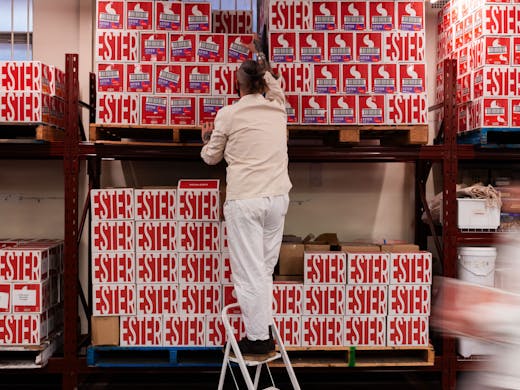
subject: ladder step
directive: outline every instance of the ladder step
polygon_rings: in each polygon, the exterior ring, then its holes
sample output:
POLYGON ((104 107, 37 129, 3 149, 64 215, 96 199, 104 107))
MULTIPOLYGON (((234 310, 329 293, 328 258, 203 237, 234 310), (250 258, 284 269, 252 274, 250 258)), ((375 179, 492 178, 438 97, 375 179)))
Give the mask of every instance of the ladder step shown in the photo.
MULTIPOLYGON (((280 353, 276 353, 273 355, 265 355, 266 357, 262 359, 257 360, 253 360, 249 358, 244 356, 244 362, 246 366, 256 366, 270 362, 281 358, 281 354, 280 353)), ((239 361, 236 357, 230 354, 229 359, 229 361, 236 363, 240 362, 239 361)))

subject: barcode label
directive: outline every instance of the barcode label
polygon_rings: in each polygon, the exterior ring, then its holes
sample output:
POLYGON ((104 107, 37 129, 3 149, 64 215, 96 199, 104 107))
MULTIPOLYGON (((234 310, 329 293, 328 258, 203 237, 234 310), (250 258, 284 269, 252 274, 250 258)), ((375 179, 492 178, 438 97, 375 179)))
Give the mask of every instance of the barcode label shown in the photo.
POLYGON ((331 54, 334 55, 346 55, 350 56, 351 55, 351 51, 350 47, 334 47, 332 48, 331 49, 331 54))
POLYGON ((346 79, 347 86, 365 86, 366 82, 366 80, 364 79, 346 79))
POLYGON ((420 17, 410 16, 403 16, 402 19, 402 23, 405 24, 420 24, 422 23, 422 19, 420 17))
POLYGON ((175 23, 179 23, 180 21, 180 15, 178 14, 171 14, 161 13, 160 16, 160 21, 171 22, 175 23))
POLYGON ((316 16, 315 18, 315 22, 321 24, 325 24, 325 23, 329 24, 334 23, 334 16, 316 16))
POLYGON ((292 48, 273 48, 273 54, 276 55, 293 55, 294 53, 294 49, 292 48))
POLYGON ((200 42, 200 47, 201 49, 213 52, 218 52, 219 47, 217 44, 209 42, 200 42))
POLYGON ((354 111, 350 108, 348 109, 344 109, 336 108, 334 109, 333 110, 333 115, 336 116, 353 116, 354 111))
POLYGON ((515 50, 516 52, 520 52, 520 44, 516 44, 515 46, 515 50))
POLYGON ((497 46, 499 47, 492 46, 488 46, 488 53, 491 54, 503 54, 507 52, 507 48, 504 46, 497 46))
POLYGON ((149 81, 150 77, 149 78, 149 74, 145 73, 135 73, 129 75, 129 78, 131 82, 144 81, 149 81))
POLYGON ((230 50, 232 50, 244 55, 247 55, 248 53, 248 48, 240 44, 234 43, 233 42, 230 46, 230 50))
POLYGON ((159 74, 159 78, 162 79, 169 81, 169 82, 178 83, 180 76, 171 72, 165 70, 161 70, 159 74))
POLYGON ((146 104, 161 106, 166 106, 166 100, 165 98, 151 97, 146 97, 146 104))
POLYGON ((306 108, 304 111, 306 116, 324 116, 325 114, 325 110, 323 109, 318 109, 306 108))
POLYGON ((421 86, 422 84, 422 79, 418 79, 404 78, 402 81, 403 86, 421 86))
POLYGON ((363 108, 362 111, 363 116, 368 117, 378 117, 382 115, 382 109, 377 109, 363 108))
POLYGON ((363 55, 379 55, 380 51, 380 49, 378 48, 365 47, 361 47, 360 50, 360 54, 363 55))
POLYGON ((483 75, 482 74, 478 74, 475 78, 475 84, 482 83, 483 79, 483 75))
POLYGON ((336 79, 317 79, 316 82, 317 82, 317 86, 335 86, 336 84, 336 79))
POLYGON ((344 24, 362 24, 364 23, 364 19, 363 16, 350 16, 346 15, 345 17, 344 15, 344 24))
POLYGON ((148 12, 142 11, 129 11, 128 13, 128 17, 130 18, 139 19, 148 19, 148 12))
POLYGON ((115 22, 119 22, 120 18, 120 15, 114 14, 101 13, 100 16, 100 21, 115 22))
POLYGON ((504 115, 505 111, 505 109, 501 107, 492 108, 490 107, 485 109, 485 114, 488 115, 504 115))
POLYGON ((392 20, 392 18, 388 16, 376 16, 372 17, 372 23, 375 24, 391 24, 392 20))
POLYGON ((163 40, 146 40, 145 43, 145 48, 160 48, 165 47, 165 41, 163 40))
POLYGON ((209 74, 191 74, 189 78, 190 81, 195 82, 209 82, 210 77, 209 74))
POLYGON ((181 41, 176 41, 171 43, 171 48, 174 49, 185 49, 190 48, 192 47, 191 42, 190 40, 185 40, 181 41))
POLYGON ((295 112, 296 112, 294 108, 290 107, 286 107, 286 112, 288 116, 295 116, 295 112))
POLYGON ((321 54, 321 48, 302 48, 302 54, 305 55, 317 55, 321 54))
POLYGON ((191 103, 189 99, 174 99, 176 100, 171 100, 171 106, 174 107, 184 107, 191 106, 191 103))
POLYGON ((194 24, 207 23, 208 21, 208 17, 204 15, 202 16, 197 16, 192 15, 188 16, 188 24, 194 24))
POLYGON ((205 104, 203 105, 214 106, 223 106, 224 104, 224 99, 222 98, 204 98, 203 103, 205 104))
POLYGON ((104 70, 106 71, 101 71, 99 72, 100 78, 115 78, 119 77, 119 72, 116 70, 104 70))
POLYGON ((517 106, 513 106, 513 112, 516 113, 520 113, 520 105, 515 105, 517 106))
POLYGON ((379 78, 374 80, 374 85, 377 86, 394 86, 395 82, 395 80, 393 79, 387 79, 379 78))

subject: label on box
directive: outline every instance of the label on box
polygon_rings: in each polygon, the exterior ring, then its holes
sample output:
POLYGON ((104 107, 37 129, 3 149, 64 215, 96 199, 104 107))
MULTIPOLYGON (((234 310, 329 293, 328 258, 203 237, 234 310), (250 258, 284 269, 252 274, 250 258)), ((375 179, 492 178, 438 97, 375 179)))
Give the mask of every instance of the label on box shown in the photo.
POLYGON ((240 64, 217 64, 212 66, 212 88, 213 94, 226 95, 231 95, 236 94, 235 86, 236 74, 240 64))
POLYGON ((322 283, 327 284, 346 284, 346 255, 342 252, 325 252, 321 253, 317 252, 304 252, 304 284, 318 284, 322 283))
POLYGON ((0 92, 0 121, 5 122, 24 122, 39 123, 44 122, 49 123, 50 118, 49 115, 50 111, 49 102, 49 97, 39 92, 22 91, 8 92, 0 92))
POLYGON ((210 94, 211 78, 211 67, 208 65, 186 65, 184 68, 185 92, 195 94, 210 94))
POLYGON ((181 220, 219 221, 219 180, 185 180, 183 179, 178 181, 178 188, 177 192, 178 198, 178 219, 181 220))
POLYGON ((480 67, 486 65, 509 65, 511 61, 511 41, 510 37, 502 36, 485 36, 475 41, 473 48, 475 67, 480 67))
POLYGON ((170 107, 170 125, 196 125, 196 97, 182 97, 172 96, 169 101, 170 107))
POLYGON ((400 92, 405 93, 421 93, 425 92, 425 64, 400 64, 400 92))
POLYGON ((468 102, 471 98, 471 90, 470 86, 471 80, 471 74, 469 73, 467 74, 462 76, 458 78, 457 77, 456 96, 458 102, 463 103, 468 102))
POLYGON ((222 252, 221 255, 221 273, 220 271, 221 279, 221 283, 224 284, 228 284, 232 283, 232 273, 230 259, 230 253, 228 252, 222 252))
POLYGON ((134 234, 134 221, 97 221, 93 220, 91 223, 91 231, 92 249, 94 252, 109 251, 135 251, 134 234))
POLYGON ((269 55, 273 62, 278 63, 289 62, 293 62, 297 61, 297 33, 293 32, 273 32, 269 34, 270 50, 271 54, 269 55))
POLYGON ((367 21, 368 9, 366 1, 350 1, 348 2, 340 2, 340 13, 341 25, 343 30, 352 31, 362 31, 366 29, 368 24, 367 21))
POLYGON ((428 316, 387 316, 387 346, 410 346, 414 345, 421 346, 427 346, 429 342, 429 331, 428 333, 429 323, 428 316))
POLYGON ((141 64, 126 64, 126 91, 131 92, 153 92, 153 64, 141 64))
POLYGON ((168 33, 140 33, 141 45, 141 61, 146 62, 163 62, 167 61, 167 49, 168 33))
POLYGON ((307 0, 271 0, 269 6, 269 31, 291 31, 312 30, 313 26, 311 2, 307 0))
POLYGON ((347 94, 362 94, 367 93, 370 89, 370 69, 368 64, 347 64, 343 66, 344 90, 347 94))
POLYGON ((299 283, 277 283, 275 282, 273 286, 273 313, 280 315, 302 315, 303 284, 299 283))
MULTIPOLYGON (((486 126, 509 127, 509 99, 484 99, 481 103, 483 106, 483 125, 486 126)), ((480 104, 477 101, 476 104, 480 104)))
MULTIPOLYGON (((520 65, 520 37, 514 36, 516 37, 512 37, 512 65, 516 65, 514 66, 520 65)), ((520 8, 519 10, 519 17, 520 15, 520 8)))
POLYGON ((424 29, 424 2, 418 1, 399 1, 397 4, 397 15, 398 13, 397 22, 400 30, 413 31, 420 31, 424 29))
POLYGON ((395 3, 387 1, 369 1, 369 11, 370 29, 374 31, 389 31, 395 29, 395 3))
POLYGON ((516 127, 520 126, 520 99, 511 99, 511 126, 516 127))
POLYGON ((122 92, 124 84, 124 64, 109 63, 111 64, 102 63, 104 64, 98 63, 97 66, 98 92, 122 92))
POLYGON ((126 25, 126 29, 131 30, 133 29, 138 30, 153 30, 153 21, 154 1, 150 1, 142 0, 136 1, 126 0, 126 10, 127 14, 126 25))
POLYGON ((0 313, 9 313, 11 310, 11 284, 4 283, 0 283, 0 313))
POLYGON ((179 303, 179 284, 154 284, 137 284, 137 313, 147 315, 176 314, 180 311, 178 309, 179 303))
POLYGON ((47 336, 45 321, 43 314, 14 315, 6 314, 8 315, 0 315, 0 345, 40 345, 41 340, 47 336))
POLYGON ((161 252, 174 251, 177 249, 176 244, 177 222, 172 220, 154 221, 135 221, 136 239, 136 252, 146 252, 157 251, 161 252))
POLYGON ((286 63, 284 64, 277 64, 275 68, 275 72, 280 75, 280 83, 282 90, 288 93, 309 93, 313 91, 312 70, 311 64, 303 63, 293 63, 295 64, 286 63))
POLYGON ((346 315, 387 315, 387 286, 383 285, 354 285, 348 284, 346 287, 346 315))
POLYGON ((382 33, 356 33, 356 59, 361 62, 378 62, 382 60, 382 33))
POLYGON ((248 59, 252 59, 252 54, 247 46, 253 42, 253 35, 238 35, 231 34, 227 35, 228 57, 228 63, 238 62, 242 62, 248 59))
POLYGON ((44 312, 50 307, 50 291, 49 287, 50 285, 48 281, 40 283, 14 283, 12 286, 12 308, 14 313, 21 313, 25 312, 30 313, 39 313, 44 312))
POLYGON ((101 0, 97 2, 97 29, 124 29, 124 1, 101 1, 101 0))
POLYGON ((170 62, 196 62, 196 34, 177 34, 171 33, 169 37, 170 62))
POLYGON ((312 1, 313 26, 313 30, 321 31, 336 30, 338 27, 338 3, 335 1, 312 1))
POLYGON ((325 65, 314 65, 314 80, 315 78, 314 92, 319 93, 334 94, 341 90, 340 81, 341 83, 340 64, 327 64, 325 65))
POLYGON ((141 124, 149 124, 166 125, 168 117, 167 102, 167 96, 151 95, 141 95, 141 124))
POLYGON ((388 315, 430 315, 431 292, 430 285, 420 284, 410 284, 406 285, 389 285, 388 302, 388 315))
MULTIPOLYGON (((222 302, 223 307, 227 306, 231 304, 235 304, 238 302, 237 299, 236 292, 233 284, 222 284, 222 290, 223 304, 222 302)), ((240 313, 240 308, 235 308, 228 312, 233 313, 240 313)))
POLYGON ((470 15, 463 19, 463 37, 462 42, 465 46, 471 43, 473 39, 473 17, 474 16, 470 15))
POLYGON ((198 61, 202 62, 223 63, 225 62, 225 52, 226 54, 225 46, 226 40, 224 34, 215 34, 200 34, 198 37, 198 50, 197 48, 198 61))
POLYGON ((384 253, 347 253, 347 282, 350 284, 387 284, 389 279, 389 255, 384 253))
POLYGON ((120 346, 162 346, 162 316, 152 316, 140 315, 138 316, 122 316, 120 319, 120 346))
POLYGON ((90 198, 92 213, 92 220, 134 220, 134 190, 131 188, 121 188, 119 189, 92 189, 90 192, 90 198))
POLYGON ((220 227, 219 222, 201 221, 178 221, 178 250, 181 252, 220 252, 220 227))
POLYGON ((511 68, 507 67, 484 67, 474 71, 474 82, 473 86, 474 90, 474 98, 483 97, 502 96, 507 97, 510 92, 510 84, 509 77, 511 68))
POLYGON ((155 1, 155 30, 182 31, 182 2, 164 1, 155 1))
POLYGON ((302 333, 301 316, 273 316, 274 323, 279 333, 281 339, 284 346, 302 346, 302 333))
POLYGON ((324 285, 304 285, 303 314, 308 315, 345 315, 345 285, 324 285))
POLYGON ((391 32, 383 34, 383 60, 390 63, 405 62, 425 62, 425 35, 424 30, 420 32, 391 32))
POLYGON ((344 346, 386 346, 386 316, 345 316, 344 320, 345 337, 344 346))
POLYGON ((176 189, 134 189, 135 209, 135 220, 174 220, 176 217, 176 189))
POLYGON ((38 282, 47 279, 49 272, 49 256, 47 250, 15 249, 9 249, 8 248, 0 250, 0 280, 12 282, 13 281, 38 282))
POLYGON ((520 96, 520 67, 509 67, 510 72, 509 75, 509 96, 513 97, 520 96))
POLYGON ((135 256, 133 252, 94 252, 92 255, 92 283, 135 283, 136 279, 136 269, 135 256))
POLYGON ((427 99, 426 94, 398 94, 387 96, 387 124, 427 124, 428 122, 427 116, 428 112, 427 99))
POLYGON ((354 33, 338 32, 329 32, 327 35, 327 41, 328 61, 333 62, 340 62, 340 63, 353 61, 354 57, 354 33))
POLYGON ((97 123, 114 124, 139 124, 140 104, 138 94, 106 93, 97 93, 97 123))
POLYGON ((177 315, 175 316, 164 316, 163 321, 163 331, 164 335, 163 342, 163 346, 205 346, 205 317, 202 315, 198 316, 192 315, 177 315))
POLYGON ((183 4, 184 8, 184 31, 198 31, 207 32, 211 31, 211 3, 207 2, 192 2, 183 4))
POLYGON ((174 252, 154 253, 142 252, 136 254, 136 279, 137 283, 178 283, 178 261, 177 254, 174 252))
POLYGON ((179 253, 180 265, 179 283, 220 283, 221 256, 220 253, 179 253))
POLYGON ((136 284, 93 284, 93 290, 94 302, 93 315, 98 316, 125 315, 131 315, 136 314, 136 284))
POLYGON ((390 253, 390 284, 431 284, 432 280, 432 255, 428 252, 417 252, 415 253, 390 253))
POLYGON ((301 95, 301 101, 302 117, 301 122, 305 124, 327 124, 328 118, 328 103, 326 95, 301 95))
POLYGON ((189 314, 219 314, 221 310, 222 292, 221 283, 215 283, 210 284, 192 283, 186 284, 180 283, 180 300, 179 307, 180 313, 189 314))
POLYGON ((483 9, 484 13, 483 34, 492 34, 503 35, 516 34, 517 32, 515 9, 516 10, 515 6, 490 4, 484 4, 483 9))
POLYGON ((454 39, 454 43, 456 48, 461 48, 463 44, 463 24, 462 20, 459 20, 455 25, 454 39))
POLYGON ((285 105, 287 117, 287 122, 290 124, 300 124, 300 95, 296 94, 285 94, 285 105))
POLYGON ((385 121, 385 95, 372 95, 370 96, 359 96, 359 106, 360 116, 359 120, 360 124, 383 124, 385 121))
POLYGON ((139 61, 138 53, 139 49, 139 36, 137 32, 133 31, 97 31, 96 52, 96 61, 101 61, 114 62, 118 61, 127 62, 135 62, 139 61))
POLYGON ((253 27, 253 12, 250 10, 212 10, 212 30, 214 33, 237 34, 251 34, 253 27))
POLYGON ((356 96, 347 95, 343 96, 337 96, 331 95, 329 99, 330 102, 329 113, 330 116, 329 121, 330 124, 357 124, 357 119, 358 105, 356 96))
POLYGON ((372 64, 371 67, 372 82, 372 86, 371 90, 375 93, 379 93, 392 94, 396 92, 396 86, 398 85, 397 68, 397 64, 372 64))
POLYGON ((302 328, 302 346, 343 346, 344 325, 342 316, 301 316, 302 328))
POLYGON ((458 75, 463 75, 469 72, 470 70, 470 51, 468 47, 464 46, 460 48, 454 53, 457 59, 458 67, 458 75))
POLYGON ((226 98, 218 96, 214 96, 210 97, 199 97, 198 103, 199 117, 199 123, 210 122, 214 121, 216 115, 219 110, 226 105, 226 98))

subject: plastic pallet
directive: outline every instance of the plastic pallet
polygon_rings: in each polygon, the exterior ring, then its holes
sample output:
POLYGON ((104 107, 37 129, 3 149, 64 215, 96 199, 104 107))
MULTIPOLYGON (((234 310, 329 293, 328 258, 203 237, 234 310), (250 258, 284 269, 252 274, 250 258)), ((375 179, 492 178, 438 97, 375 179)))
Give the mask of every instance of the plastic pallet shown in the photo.
POLYGON ((458 134, 458 144, 465 144, 480 145, 483 147, 488 147, 493 148, 497 147, 520 148, 520 128, 482 128, 461 133, 458 134))

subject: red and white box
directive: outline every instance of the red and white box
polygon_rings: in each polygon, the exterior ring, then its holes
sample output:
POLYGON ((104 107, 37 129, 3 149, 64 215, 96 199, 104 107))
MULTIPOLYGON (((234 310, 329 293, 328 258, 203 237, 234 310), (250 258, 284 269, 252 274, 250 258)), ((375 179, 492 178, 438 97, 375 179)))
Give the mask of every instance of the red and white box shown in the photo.
POLYGON ((516 66, 520 64, 520 37, 516 36, 512 38, 512 65, 516 66))
POLYGON ((9 313, 11 312, 11 308, 12 294, 11 287, 12 285, 8 283, 0 283, 0 313, 9 313))
POLYGON ((464 21, 460 20, 455 23, 454 34, 454 42, 455 48, 460 49, 463 45, 463 22, 464 21))
POLYGON ((282 343, 286 346, 302 346, 302 320, 300 316, 293 316, 275 315, 273 318, 281 339, 282 343))
POLYGON ((185 93, 194 94, 211 94, 211 65, 184 65, 184 84, 185 82, 184 91, 185 93))
POLYGON ((45 249, 41 250, 34 248, 5 248, 0 251, 0 280, 10 282, 16 281, 23 282, 38 282, 46 280, 49 274, 49 251, 45 249))
POLYGON ((275 72, 280 75, 280 85, 283 90, 288 93, 311 93, 313 90, 313 69, 311 64, 301 63, 285 63, 275 65, 275 72))
POLYGON ((456 99, 458 103, 465 103, 471 100, 471 89, 470 85, 472 76, 470 72, 466 74, 457 78, 456 94, 456 99))
MULTIPOLYGON (((481 31, 476 30, 483 35, 493 34, 500 35, 512 35, 517 33, 516 6, 501 4, 485 4, 475 12, 480 16, 482 14, 482 24, 481 31)), ((480 35, 476 35, 477 38, 480 35)), ((479 18, 478 22, 480 22, 479 18)))
POLYGON ((313 26, 313 30, 318 31, 326 31, 337 30, 339 27, 339 9, 337 1, 313 1, 312 4, 313 26))
POLYGON ((171 33, 169 36, 169 46, 170 63, 181 62, 196 62, 196 51, 197 43, 196 34, 171 33))
POLYGON ((230 253, 228 252, 222 252, 221 255, 221 273, 220 271, 221 279, 221 283, 224 284, 231 284, 232 282, 232 273, 230 259, 230 253))
POLYGON ((301 317, 302 327, 302 346, 343 346, 344 330, 343 316, 334 316, 330 315, 324 316, 304 316, 301 317))
POLYGON ((239 64, 216 64, 212 66, 212 93, 220 95, 232 95, 237 93, 236 88, 235 90, 236 73, 239 67, 239 64))
POLYGON ((124 64, 118 63, 96 63, 96 76, 98 80, 98 85, 97 92, 123 92, 124 88, 124 79, 125 81, 124 72, 124 64))
POLYGON ((269 35, 269 43, 270 57, 274 63, 289 63, 298 62, 299 59, 298 54, 298 41, 297 36, 300 35, 295 32, 270 32, 269 35))
POLYGON ((462 132, 470 130, 469 129, 469 122, 468 105, 465 104, 458 107, 457 108, 457 131, 458 133, 462 132))
POLYGON ((520 96, 520 67, 513 66, 515 67, 509 67, 510 72, 509 75, 509 96, 512 97, 520 96))
POLYGON ((184 21, 183 26, 185 31, 211 32, 211 2, 190 2, 183 4, 183 15, 184 21))
POLYGON ((136 279, 137 283, 178 283, 178 256, 176 252, 141 252, 136 254, 136 279))
POLYGON ((182 26, 183 18, 182 2, 164 1, 155 1, 155 30, 158 31, 164 30, 171 31, 182 31, 183 25, 182 26))
POLYGON ((222 308, 222 287, 220 283, 181 283, 179 286, 180 295, 179 312, 185 314, 219 314, 222 308))
POLYGON ((105 221, 110 220, 134 220, 134 189, 130 188, 111 188, 109 189, 92 189, 90 192, 90 198, 92 213, 92 220, 96 221, 101 220, 105 221))
POLYGON ((169 316, 165 315, 163 318, 163 346, 205 346, 205 315, 181 315, 169 316))
POLYGON ((137 314, 148 315, 177 314, 179 313, 179 304, 180 300, 178 284, 162 284, 153 283, 149 284, 137 284, 137 314))
POLYGON ((376 1, 372 0, 368 2, 369 14, 369 21, 370 23, 369 28, 373 31, 391 31, 396 29, 395 15, 396 13, 395 2, 391 1, 376 1))
POLYGON ((92 255, 92 283, 136 283, 136 265, 135 254, 132 252, 94 252, 92 255))
POLYGON ((50 284, 48 280, 40 283, 14 283, 11 290, 12 298, 12 313, 44 313, 50 306, 50 284))
POLYGON ((0 345, 22 345, 26 346, 31 345, 40 345, 42 340, 46 338, 48 333, 47 322, 47 314, 15 314, 17 315, 8 314, 4 315, 0 315, 0 345))
POLYGON ((302 315, 303 288, 303 284, 291 282, 275 282, 273 285, 273 313, 279 315, 302 315))
POLYGON ((178 200, 177 198, 178 212, 177 217, 180 221, 184 220, 197 221, 219 221, 220 212, 219 203, 219 180, 209 179, 204 180, 196 179, 182 179, 178 181, 177 192, 178 200))
POLYGON ((290 124, 300 124, 300 94, 285 94, 285 105, 287 117, 287 122, 290 124))
POLYGON ((378 62, 382 61, 383 55, 382 38, 382 34, 377 32, 361 32, 356 34, 356 60, 362 62, 378 62))
POLYGON ((474 66, 476 68, 487 65, 510 65, 511 61, 511 38, 507 36, 485 36, 478 39, 474 40, 473 48, 474 66))
POLYGON ((161 95, 141 95, 140 110, 140 123, 143 125, 147 124, 154 125, 168 125, 168 97, 161 95))
MULTIPOLYGON (((227 335, 222 320, 221 315, 205 315, 205 334, 206 338, 205 343, 206 347, 213 346, 224 346, 227 340, 227 335)), ((235 338, 237 341, 246 336, 244 323, 241 315, 230 314, 228 318, 232 329, 234 330, 235 338)))
POLYGON ((341 70, 341 65, 337 64, 315 64, 314 67, 314 92, 316 93, 335 94, 342 90, 342 87, 341 83, 342 79, 341 70))
POLYGON ((510 92, 515 92, 510 88, 513 87, 514 80, 510 83, 511 67, 487 66, 472 71, 473 79, 472 85, 473 87, 473 99, 484 97, 505 97, 509 96, 510 92))
POLYGON ((135 251, 135 234, 134 236, 135 225, 134 221, 107 221, 93 220, 91 223, 91 244, 93 252, 114 251, 135 251))
POLYGON ((347 253, 347 280, 348 284, 388 284, 389 278, 389 255, 385 253, 347 253))
POLYGON ((327 50, 326 59, 330 62, 337 63, 335 62, 341 63, 350 62, 354 60, 355 49, 354 44, 354 34, 346 32, 330 32, 326 34, 327 36, 327 44, 326 46, 327 50))
POLYGON ((358 100, 356 96, 348 95, 331 95, 329 98, 329 124, 357 124, 358 122, 357 116, 358 108, 358 100))
POLYGON ((386 97, 387 101, 386 108, 387 114, 386 124, 428 124, 428 114, 427 95, 423 93, 424 94, 403 94, 389 95, 386 97))
POLYGON ((97 31, 96 36, 96 61, 117 62, 135 62, 139 61, 139 48, 140 46, 139 33, 135 31, 117 31, 119 30, 105 31, 97 31))
POLYGON ((346 284, 346 256, 344 252, 331 251, 329 252, 304 252, 304 284, 346 284))
POLYGON ((125 1, 101 1, 101 0, 97 2, 97 25, 96 23, 98 29, 124 29, 124 17, 125 1))
POLYGON ((328 285, 324 284, 320 285, 314 284, 316 285, 304 285, 303 310, 304 315, 345 315, 345 301, 346 303, 345 294, 345 285, 328 285))
POLYGON ((343 67, 343 82, 344 86, 343 91, 348 94, 363 94, 368 93, 371 89, 371 85, 370 64, 344 64, 343 67))
POLYGON ((431 295, 431 289, 430 285, 424 284, 401 284, 397 285, 390 285, 388 295, 388 315, 430 315, 431 295))
POLYGON ((228 252, 229 250, 228 239, 228 235, 226 221, 221 221, 221 252, 228 252))
POLYGON ((126 30, 140 30, 149 31, 154 30, 154 1, 144 0, 126 0, 126 30))
POLYGON ((197 116, 197 107, 196 103, 197 101, 196 97, 180 96, 170 96, 169 98, 170 116, 169 121, 170 125, 195 125, 198 123, 197 116))
POLYGON ((386 119, 385 95, 372 95, 370 96, 359 96, 359 124, 384 124, 386 119))
POLYGON ((473 40, 473 15, 467 15, 463 20, 463 44, 465 45, 469 45, 473 40))
POLYGON ((154 32, 156 33, 140 33, 140 58, 142 62, 166 62, 168 59, 168 33, 154 32))
POLYGON ((348 284, 346 287, 346 315, 360 315, 383 316, 387 314, 387 309, 388 293, 386 285, 354 285, 348 284))
MULTIPOLYGON (((222 304, 223 307, 227 306, 231 304, 235 304, 238 302, 237 299, 236 292, 233 284, 222 284, 222 295, 223 299, 222 304)), ((229 311, 231 313, 241 313, 239 308, 235 308, 229 311)))
POLYGON ((290 31, 313 30, 313 24, 311 2, 307 0, 273 0, 269 2, 269 31, 290 31))
POLYGON ((470 130, 472 129, 486 127, 510 127, 509 108, 509 98, 479 98, 472 101, 471 109, 474 111, 470 115, 470 130))
POLYGON ((428 346, 429 342, 429 316, 387 316, 387 346, 428 346))
POLYGON ((198 35, 197 48, 197 62, 220 63, 226 63, 226 34, 211 33, 213 34, 202 34, 198 35))
POLYGON ((138 92, 153 93, 154 81, 154 68, 153 64, 144 64, 136 63, 134 64, 125 64, 126 68, 125 72, 126 78, 126 92, 138 92))
POLYGON ((459 76, 467 74, 471 69, 470 63, 471 61, 470 54, 471 56, 471 49, 466 45, 455 50, 454 57, 456 57, 457 61, 457 66, 458 74, 459 76))
POLYGON ((398 75, 397 68, 397 64, 371 64, 371 76, 372 81, 371 92, 378 94, 382 93, 387 94, 393 94, 397 92, 400 81, 398 75))
POLYGON ((95 316, 107 316, 128 315, 132 315, 136 314, 136 284, 104 284, 93 284, 93 297, 94 301, 93 314, 95 316))
POLYGON ((401 93, 425 93, 426 89, 426 75, 425 64, 400 64, 399 67, 400 80, 399 84, 401 93))
POLYGON ((172 188, 168 189, 134 189, 135 220, 174 220, 176 217, 176 204, 177 198, 176 189, 172 188))
POLYGON ((111 93, 97 93, 97 118, 96 123, 111 124, 139 124, 140 107, 139 94, 111 93))
POLYGON ((384 62, 390 63, 405 62, 425 62, 425 31, 415 32, 393 32, 383 33, 382 45, 383 51, 382 57, 384 62))
POLYGON ((136 247, 136 252, 154 252, 152 251, 162 252, 175 251, 176 249, 177 221, 169 220, 137 220, 135 223, 136 247))
POLYGON ((163 321, 161 316, 137 315, 139 316, 121 316, 120 321, 120 346, 161 346, 163 341, 162 336, 162 323, 163 321))
POLYGON ((219 222, 211 221, 178 221, 178 252, 220 252, 220 226, 219 222))
POLYGON ((511 126, 514 127, 520 127, 520 99, 511 99, 511 106, 510 110, 511 114, 511 126))
POLYGON ((223 96, 204 96, 198 97, 198 120, 199 124, 206 122, 213 122, 217 113, 220 109, 226 105, 226 98, 223 96))
POLYGON ((390 284, 432 284, 432 255, 428 252, 415 252, 413 253, 390 253, 390 284))
POLYGON ((228 63, 242 62, 248 59, 252 59, 252 54, 247 45, 251 44, 253 41, 253 35, 243 34, 245 35, 237 34, 228 34, 227 37, 227 59, 228 63))
POLYGON ((253 14, 251 10, 212 10, 212 30, 214 33, 235 34, 251 34, 253 27, 253 14))
POLYGON ((425 6, 423 1, 397 1, 397 23, 399 30, 410 31, 419 31, 424 30, 424 24, 425 6))
POLYGON ((346 2, 339 2, 340 10, 340 22, 342 30, 351 31, 364 31, 368 29, 368 5, 366 1, 350 1, 346 2))
POLYGON ((344 331, 345 335, 344 342, 344 346, 386 346, 386 316, 361 316, 357 315, 355 316, 344 316, 344 331))
POLYGON ((221 279, 220 275, 221 265, 221 257, 220 253, 179 253, 179 283, 220 283, 221 279))
POLYGON ((306 124, 328 124, 328 97, 325 95, 313 95, 301 94, 301 123, 306 124))

